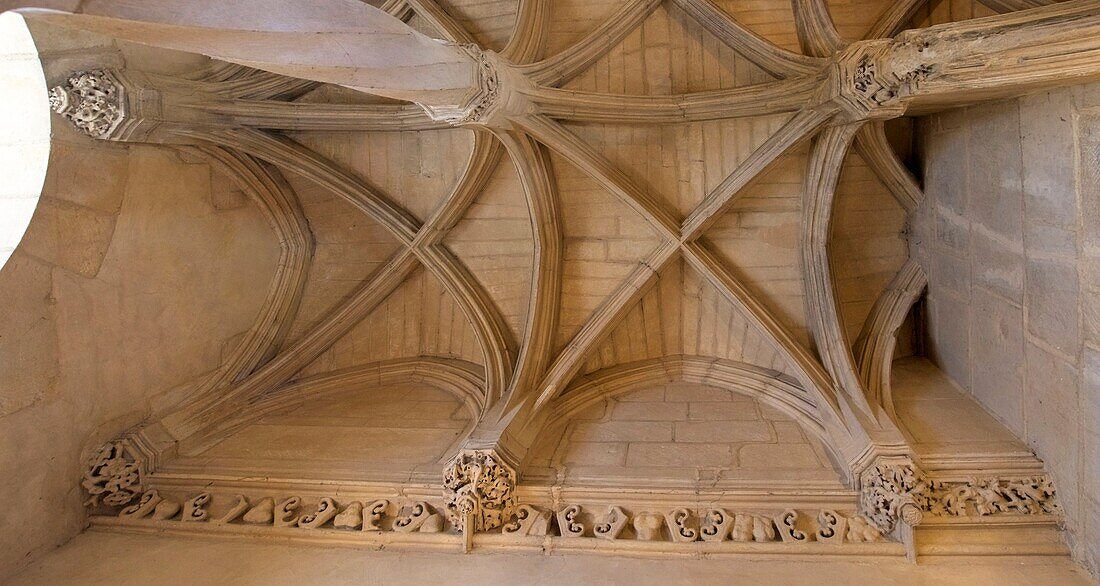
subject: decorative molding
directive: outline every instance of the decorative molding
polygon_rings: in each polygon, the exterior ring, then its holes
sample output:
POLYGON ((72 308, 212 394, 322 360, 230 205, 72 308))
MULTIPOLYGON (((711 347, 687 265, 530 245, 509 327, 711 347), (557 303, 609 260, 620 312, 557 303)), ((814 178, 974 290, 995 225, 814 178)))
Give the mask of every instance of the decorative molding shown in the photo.
POLYGON ((930 0, 897 0, 888 6, 871 27, 865 37, 867 39, 887 38, 892 37, 901 31, 904 26, 909 22, 920 8, 927 4, 930 0))
POLYGON ((511 518, 516 505, 514 493, 516 484, 516 472, 492 450, 462 450, 445 469, 443 479, 445 505, 451 524, 461 531, 485 531, 499 527, 511 518), (473 521, 473 527, 467 527, 467 523, 473 521))
MULTIPOLYGON (((731 512, 723 508, 698 509, 679 507, 660 512, 642 510, 632 513, 625 506, 608 505, 604 514, 594 515, 581 505, 571 504, 552 510, 530 505, 512 506, 502 524, 476 529, 475 533, 491 533, 514 539, 537 537, 597 539, 611 541, 654 541, 681 544, 700 542, 806 543, 817 541, 828 543, 884 541, 883 535, 866 529, 855 514, 822 509, 809 514, 800 510, 788 509, 775 512, 731 512)), ((465 527, 457 521, 464 516, 444 518, 430 502, 412 500, 399 507, 386 498, 373 501, 320 497, 308 502, 299 496, 275 498, 201 492, 185 498, 164 497, 159 489, 148 489, 136 504, 117 511, 116 518, 130 523, 178 522, 190 525, 250 525, 309 531, 328 530, 388 533, 465 533, 465 527)))
POLYGON ((672 0, 676 5, 693 18, 704 28, 723 42, 769 73, 781 78, 793 77, 816 73, 826 62, 822 59, 804 55, 781 48, 735 20, 710 0, 672 0))
POLYGON ((784 80, 756 84, 735 88, 666 96, 658 95, 629 95, 607 94, 569 89, 538 87, 532 98, 542 114, 555 119, 586 122, 653 125, 780 114, 798 111, 807 103, 820 83, 814 76, 800 76, 784 80))
POLYGON ((505 148, 520 180, 531 219, 531 231, 534 245, 532 282, 522 342, 514 371, 500 407, 505 412, 529 395, 544 375, 552 358, 555 337, 559 323, 564 265, 564 234, 558 190, 547 149, 530 137, 521 133, 497 132, 500 142, 505 148))
POLYGON ((872 410, 868 406, 844 326, 831 269, 828 246, 837 184, 851 144, 861 124, 826 127, 815 140, 810 156, 802 198, 802 217, 800 235, 800 244, 807 325, 816 343, 818 355, 830 378, 839 388, 838 398, 847 401, 850 407, 869 414, 872 410))
POLYGON ((552 13, 552 0, 520 0, 516 20, 507 44, 500 53, 512 63, 523 64, 528 63, 542 55, 549 40, 550 34, 550 21, 552 13))
POLYGON ((513 520, 502 526, 502 534, 515 534, 519 536, 531 536, 540 537, 548 535, 551 527, 553 515, 548 511, 542 510, 532 506, 524 504, 517 507, 513 520))
POLYGON ((804 53, 818 57, 828 57, 845 45, 838 32, 829 11, 827 0, 791 0, 797 35, 804 53))
POLYGON ((52 110, 65 118, 78 130, 92 138, 107 140, 126 118, 125 88, 112 71, 102 69, 77 72, 70 75, 64 84, 52 88, 49 92, 49 102, 52 110))
POLYGON ((90 496, 84 505, 95 508, 101 504, 111 507, 117 507, 126 505, 143 492, 143 479, 142 462, 129 447, 125 440, 110 441, 97 449, 87 462, 81 485, 90 496))

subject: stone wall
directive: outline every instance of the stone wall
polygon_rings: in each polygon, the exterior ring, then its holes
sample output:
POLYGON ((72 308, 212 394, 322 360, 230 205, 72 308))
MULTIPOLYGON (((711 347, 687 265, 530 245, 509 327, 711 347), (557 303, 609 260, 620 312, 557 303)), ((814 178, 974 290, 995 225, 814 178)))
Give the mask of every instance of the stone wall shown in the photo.
POLYGON ((1100 568, 1100 415, 1100 223, 1100 85, 1071 88, 988 105, 945 112, 922 121, 921 130, 927 201, 916 221, 914 244, 929 276, 927 351, 936 363, 1038 453, 1054 476, 1067 517, 1067 537, 1076 555, 1095 571, 1100 568))
POLYGON ((943 559, 930 563, 913 564, 901 559, 882 559, 869 563, 799 558, 791 560, 741 554, 731 557, 675 558, 652 559, 572 555, 490 554, 475 551, 467 556, 455 551, 412 552, 389 548, 379 551, 315 547, 226 539, 211 539, 88 532, 32 566, 12 581, 13 586, 67 583, 133 585, 178 583, 183 575, 192 583, 325 584, 427 584, 450 583, 473 584, 507 584, 520 582, 534 586, 565 584, 773 584, 817 586, 821 584, 904 584, 1032 586, 1036 585, 1085 586, 1092 582, 1066 558, 1031 558, 1024 563, 1002 558, 943 559))
MULTIPOLYGON (((0 483, 8 505, 0 518, 0 582, 38 554, 67 541, 85 527, 80 484, 84 456, 93 443, 113 437, 185 396, 190 383, 217 367, 237 336, 250 328, 265 298, 279 255, 279 244, 260 210, 206 163, 155 147, 126 147, 96 142, 77 134, 55 118, 49 172, 29 230, 0 274, 0 483)), ((38 37, 48 82, 57 83, 72 71, 98 59, 114 64, 132 63, 129 54, 110 43, 73 35, 38 37)))
POLYGON ((537 468, 552 468, 564 481, 578 484, 615 478, 621 483, 662 482, 668 485, 731 486, 741 487, 786 480, 839 486, 838 478, 820 441, 789 416, 749 396, 714 387, 686 382, 674 382, 624 394, 588 407, 560 430, 546 430, 525 468, 525 475, 537 475, 537 468))

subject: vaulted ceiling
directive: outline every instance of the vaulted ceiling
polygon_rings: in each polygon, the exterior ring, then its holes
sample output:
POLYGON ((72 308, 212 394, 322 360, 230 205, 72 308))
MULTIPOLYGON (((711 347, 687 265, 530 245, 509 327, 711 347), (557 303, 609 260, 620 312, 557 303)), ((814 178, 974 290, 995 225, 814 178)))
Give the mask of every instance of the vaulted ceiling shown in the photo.
MULTIPOLYGON (((481 46, 533 83, 524 113, 453 125, 432 118, 416 105, 217 61, 186 79, 116 71, 119 84, 161 98, 164 112, 131 112, 132 119, 160 117, 155 126, 133 126, 111 139, 154 142, 201 153, 256 200, 277 233, 284 252, 264 310, 226 363, 192 392, 192 399, 137 434, 151 453, 197 454, 259 419, 339 390, 423 380, 451 391, 471 413, 456 445, 495 449, 519 467, 543 430, 641 381, 657 384, 673 378, 738 389, 795 419, 824 445, 841 479, 849 485, 873 457, 912 455, 893 415, 888 382, 898 333, 924 288, 924 276, 907 249, 907 217, 922 201, 921 186, 908 165, 913 131, 899 103, 913 98, 919 112, 958 102, 958 87, 974 87, 981 98, 1067 81, 1052 74, 986 83, 960 65, 975 49, 948 50, 921 91, 919 70, 868 101, 848 108, 829 93, 833 70, 848 72, 855 39, 889 39, 905 30, 1048 3, 1035 1, 772 0, 756 2, 689 0, 434 2, 430 0, 392 0, 380 8, 426 36, 481 46)), ((967 37, 964 29, 948 27, 900 37, 895 49, 967 37)), ((1079 18, 1092 30, 1100 26, 1089 2, 1072 2, 1048 19, 1079 18)), ((1048 38, 1012 32, 1027 42, 995 51, 1034 50, 1048 38)), ((984 24, 1014 32, 1031 20, 984 24)))

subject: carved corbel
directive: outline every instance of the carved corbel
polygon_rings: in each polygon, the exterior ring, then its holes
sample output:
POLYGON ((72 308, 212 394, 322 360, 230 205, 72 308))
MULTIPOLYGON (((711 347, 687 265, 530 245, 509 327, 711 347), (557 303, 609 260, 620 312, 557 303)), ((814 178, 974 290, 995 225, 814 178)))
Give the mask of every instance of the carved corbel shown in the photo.
POLYGON ((180 141, 169 133, 172 126, 201 124, 201 120, 182 118, 173 121, 168 114, 177 110, 164 104, 166 94, 156 87, 148 76, 138 71, 106 69, 95 69, 72 73, 64 83, 49 90, 49 102, 53 111, 64 118, 78 131, 94 139, 133 142, 163 142, 180 141))
POLYGON ((861 497, 860 505, 863 516, 883 534, 891 534, 901 521, 913 528, 923 521, 924 512, 930 508, 931 485, 923 473, 909 460, 903 459, 880 459, 863 471, 860 477, 861 497))
POLYGON ((92 138, 101 139, 109 139, 127 117, 126 90, 113 71, 102 69, 74 72, 64 83, 49 90, 49 102, 52 110, 65 118, 78 130, 92 138))
POLYGON ((97 449, 86 464, 82 485, 89 495, 89 499, 84 504, 89 507, 96 507, 101 504, 112 507, 120 507, 130 504, 139 494, 143 493, 143 462, 140 457, 125 440, 110 441, 97 449))
POLYGON ((445 504, 451 524, 460 531, 465 532, 467 518, 473 519, 473 531, 487 531, 500 526, 513 515, 516 505, 514 494, 516 483, 516 475, 514 469, 506 463, 492 450, 462 450, 444 471, 445 504))

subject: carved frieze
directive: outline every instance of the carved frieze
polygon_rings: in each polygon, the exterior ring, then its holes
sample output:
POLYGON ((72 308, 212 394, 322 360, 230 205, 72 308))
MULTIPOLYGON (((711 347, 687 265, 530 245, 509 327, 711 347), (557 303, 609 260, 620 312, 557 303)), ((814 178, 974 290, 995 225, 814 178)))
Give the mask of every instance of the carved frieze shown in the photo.
POLYGON ((865 470, 861 477, 861 513, 881 533, 891 533, 900 520, 913 527, 921 523, 925 515, 965 517, 1009 514, 1026 515, 1060 514, 1061 510, 1056 497, 1056 489, 1048 476, 1016 478, 989 478, 960 481, 931 480, 909 462, 894 462, 881 462, 865 470))
POLYGON ((49 92, 49 102, 53 111, 66 118, 77 129, 93 138, 108 138, 124 119, 126 114, 123 85, 117 79, 114 74, 107 70, 91 70, 75 73, 70 76, 65 84, 54 87, 49 92))
POLYGON ((460 530, 465 530, 467 515, 474 521, 473 531, 485 531, 499 527, 511 517, 516 505, 514 494, 516 483, 516 473, 495 452, 487 450, 462 450, 444 471, 445 506, 451 523, 460 530))
POLYGON ((1016 479, 976 479, 964 482, 951 482, 935 481, 931 483, 931 497, 928 510, 934 516, 985 516, 1001 514, 1061 514, 1061 510, 1053 483, 1047 475, 1016 479))
MULTIPOLYGON (((682 507, 659 513, 647 511, 632 512, 621 506, 609 505, 605 513, 591 517, 581 505, 571 504, 552 510, 529 505, 519 505, 498 533, 516 540, 535 538, 596 539, 610 541, 644 541, 674 544, 746 542, 779 544, 821 542, 837 544, 881 541, 883 535, 857 516, 824 509, 808 515, 794 509, 771 514, 735 512, 720 508, 701 510, 682 507)), ((367 505, 364 501, 341 501, 331 497, 323 497, 306 505, 300 497, 248 497, 238 494, 215 495, 205 492, 183 497, 163 497, 159 489, 149 489, 135 505, 121 509, 117 518, 127 523, 177 522, 194 527, 205 525, 217 526, 246 525, 266 527, 283 531, 319 530, 386 533, 456 533, 458 528, 447 520, 428 502, 413 500, 398 508, 382 498, 367 505)))

